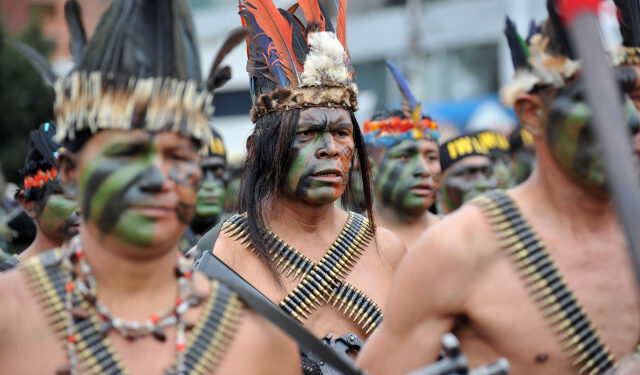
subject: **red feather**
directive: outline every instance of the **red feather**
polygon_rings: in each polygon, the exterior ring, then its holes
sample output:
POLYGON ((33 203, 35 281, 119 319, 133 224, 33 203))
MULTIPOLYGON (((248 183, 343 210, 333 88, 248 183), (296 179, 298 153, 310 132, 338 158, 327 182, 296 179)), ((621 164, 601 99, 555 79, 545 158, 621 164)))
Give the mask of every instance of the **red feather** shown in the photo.
POLYGON ((321 30, 325 31, 325 20, 322 12, 319 5, 318 0, 298 0, 298 3, 303 12, 306 19, 308 23, 314 23, 319 25, 321 30))
POLYGON ((340 0, 337 4, 337 22, 336 35, 338 39, 341 43, 347 52, 346 26, 346 18, 347 4, 347 0, 340 0))
POLYGON ((278 57, 278 61, 282 66, 287 77, 292 84, 296 86, 299 81, 299 72, 302 72, 303 66, 295 57, 292 46, 292 27, 289 23, 280 13, 271 0, 242 0, 243 5, 241 9, 251 13, 262 30, 272 41, 272 45, 268 48, 271 50, 266 52, 275 52, 278 57))
MULTIPOLYGON (((249 54, 250 48, 250 37, 248 33, 247 34, 246 39, 246 43, 247 55, 249 58, 250 52, 249 54)), ((242 17, 240 17, 243 29, 247 30, 247 25, 246 20, 242 17)), ((239 9, 242 10, 243 8, 242 0, 238 0, 239 2, 239 9)))

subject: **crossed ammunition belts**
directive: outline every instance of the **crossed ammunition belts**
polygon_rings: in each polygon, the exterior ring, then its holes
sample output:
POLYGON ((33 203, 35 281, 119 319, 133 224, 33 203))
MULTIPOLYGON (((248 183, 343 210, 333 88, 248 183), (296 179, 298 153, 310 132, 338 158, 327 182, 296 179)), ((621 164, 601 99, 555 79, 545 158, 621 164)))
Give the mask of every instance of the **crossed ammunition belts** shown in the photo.
MULTIPOLYGON (((279 304, 282 309, 301 323, 321 305, 330 303, 355 322, 367 335, 380 324, 383 317, 382 311, 374 301, 358 288, 344 281, 359 259, 373 237, 372 227, 367 217, 350 211, 346 225, 322 259, 316 263, 294 248, 271 231, 263 232, 264 242, 279 272, 287 278, 300 279, 297 285, 279 304)), ((221 230, 235 240, 250 247, 251 243, 247 229, 247 220, 245 215, 235 215, 224 223, 221 230)))

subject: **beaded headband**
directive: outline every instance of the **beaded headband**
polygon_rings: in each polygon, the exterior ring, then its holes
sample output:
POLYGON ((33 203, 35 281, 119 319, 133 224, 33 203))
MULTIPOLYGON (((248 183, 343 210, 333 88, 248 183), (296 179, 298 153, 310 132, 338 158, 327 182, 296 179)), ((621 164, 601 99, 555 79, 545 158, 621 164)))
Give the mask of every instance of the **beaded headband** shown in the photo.
POLYGON ((428 139, 426 140, 438 141, 439 137, 439 128, 437 123, 428 118, 423 118, 418 124, 410 119, 402 119, 396 115, 382 120, 376 121, 369 120, 364 122, 364 139, 366 143, 375 146, 380 146, 389 147, 405 139, 411 140, 428 139))
POLYGON ((25 176, 23 183, 23 189, 36 188, 43 188, 46 182, 52 181, 57 177, 58 173, 57 168, 53 167, 52 168, 44 171, 40 169, 34 174, 25 176))

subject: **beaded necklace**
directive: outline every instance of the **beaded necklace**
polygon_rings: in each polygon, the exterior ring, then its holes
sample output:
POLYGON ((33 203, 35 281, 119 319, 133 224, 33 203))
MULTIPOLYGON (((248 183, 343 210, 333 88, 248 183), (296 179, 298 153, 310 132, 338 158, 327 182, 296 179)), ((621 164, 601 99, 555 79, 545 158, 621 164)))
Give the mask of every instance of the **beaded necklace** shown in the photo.
POLYGON ((153 314, 142 322, 125 321, 114 316, 107 307, 97 299, 97 283, 93 275, 91 267, 86 260, 80 243, 80 239, 77 235, 71 242, 69 255, 62 258, 61 265, 66 275, 64 307, 66 314, 66 332, 67 336, 66 345, 69 367, 62 369, 56 373, 74 375, 78 374, 77 336, 76 318, 85 319, 94 314, 100 318, 100 332, 104 338, 112 329, 125 338, 132 341, 149 335, 162 342, 167 339, 163 329, 177 325, 175 367, 167 372, 180 374, 185 372, 185 358, 184 353, 186 346, 185 334, 187 329, 187 324, 183 319, 183 315, 189 308, 198 306, 204 300, 205 296, 195 290, 192 279, 193 269, 189 261, 180 255, 176 269, 176 275, 178 279, 178 296, 174 305, 159 315, 153 314), (85 304, 80 306, 74 306, 73 299, 73 294, 79 292, 85 304), (76 277, 75 266, 80 270, 81 277, 76 277))

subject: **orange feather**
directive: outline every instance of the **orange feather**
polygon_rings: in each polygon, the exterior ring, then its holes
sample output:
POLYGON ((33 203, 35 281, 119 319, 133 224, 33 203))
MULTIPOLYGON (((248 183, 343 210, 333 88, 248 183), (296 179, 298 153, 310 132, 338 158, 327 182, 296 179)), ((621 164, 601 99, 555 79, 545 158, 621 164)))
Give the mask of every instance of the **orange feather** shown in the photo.
POLYGON ((298 3, 303 12, 306 19, 308 23, 314 23, 320 25, 320 30, 325 30, 325 25, 326 25, 324 17, 319 5, 318 0, 298 0, 298 3))
POLYGON ((284 17, 280 13, 271 0, 242 0, 243 3, 242 10, 247 11, 253 15, 258 25, 262 30, 272 41, 268 52, 274 52, 278 56, 278 60, 291 84, 296 86, 299 81, 299 74, 303 69, 302 65, 295 57, 292 46, 292 27, 284 17))
POLYGON ((338 0, 340 1, 336 4, 337 8, 337 22, 336 35, 338 39, 341 43, 347 52, 346 26, 346 18, 347 4, 347 0, 338 0))
MULTIPOLYGON (((249 56, 250 46, 250 37, 248 33, 246 37, 246 42, 247 56, 249 56)), ((245 17, 240 17, 243 29, 247 30, 247 24, 245 19, 243 18, 245 17)), ((242 0, 238 0, 239 5, 239 9, 242 10, 243 8, 242 0)))

